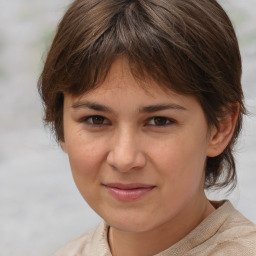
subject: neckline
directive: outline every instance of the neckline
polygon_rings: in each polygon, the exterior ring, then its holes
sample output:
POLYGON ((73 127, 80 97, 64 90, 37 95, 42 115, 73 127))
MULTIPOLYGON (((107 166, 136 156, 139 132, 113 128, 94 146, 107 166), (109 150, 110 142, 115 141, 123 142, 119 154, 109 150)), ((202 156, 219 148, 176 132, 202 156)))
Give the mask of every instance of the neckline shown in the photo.
MULTIPOLYGON (((168 256, 170 255, 175 256, 182 255, 200 244, 204 242, 214 235, 215 235, 218 230, 226 220, 230 214, 233 208, 232 204, 228 201, 210 201, 216 210, 203 220, 199 225, 183 238, 179 241, 170 247, 154 256, 168 256)), ((103 227, 101 239, 103 239, 100 244, 105 246, 104 247, 105 252, 104 256, 112 256, 110 247, 109 243, 110 225, 103 221, 103 227)))

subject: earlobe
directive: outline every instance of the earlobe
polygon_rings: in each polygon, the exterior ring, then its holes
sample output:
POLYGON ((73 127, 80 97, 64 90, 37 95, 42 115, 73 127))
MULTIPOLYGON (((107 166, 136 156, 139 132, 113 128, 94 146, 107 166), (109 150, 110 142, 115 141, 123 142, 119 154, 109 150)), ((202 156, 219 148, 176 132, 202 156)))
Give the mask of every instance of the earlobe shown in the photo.
POLYGON ((62 141, 61 139, 60 144, 60 145, 62 149, 66 154, 67 152, 67 150, 65 141, 62 141))
POLYGON ((227 146, 231 139, 233 135, 237 120, 239 111, 239 104, 235 104, 230 112, 228 110, 224 117, 220 118, 219 121, 219 126, 218 128, 214 127, 212 129, 207 152, 207 156, 210 157, 215 157, 221 154, 227 146))

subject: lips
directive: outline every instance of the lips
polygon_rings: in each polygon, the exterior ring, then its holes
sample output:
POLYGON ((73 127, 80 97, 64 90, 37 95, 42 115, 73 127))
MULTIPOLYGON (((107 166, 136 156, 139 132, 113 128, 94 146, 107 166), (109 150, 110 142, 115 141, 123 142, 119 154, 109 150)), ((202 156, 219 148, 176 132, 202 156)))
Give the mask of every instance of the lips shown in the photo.
POLYGON ((144 196, 154 189, 156 187, 152 185, 141 184, 137 183, 128 184, 114 183, 110 183, 108 184, 104 184, 104 186, 112 196, 116 199, 123 201, 132 201, 140 198, 144 196))

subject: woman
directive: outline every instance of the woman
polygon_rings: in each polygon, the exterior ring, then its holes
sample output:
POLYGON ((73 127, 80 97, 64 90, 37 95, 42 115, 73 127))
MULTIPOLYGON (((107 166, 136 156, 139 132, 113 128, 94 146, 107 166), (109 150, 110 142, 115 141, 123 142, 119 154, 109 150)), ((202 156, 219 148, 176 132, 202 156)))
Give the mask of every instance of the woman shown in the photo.
POLYGON ((47 58, 39 83, 39 88, 45 107, 45 121, 51 125, 62 148, 68 155, 75 183, 85 200, 105 221, 96 228, 75 239, 58 251, 55 255, 112 255, 116 256, 181 255, 256 255, 256 226, 235 210, 229 201, 214 202, 207 199, 204 190, 211 188, 234 187, 236 183, 235 161, 232 152, 240 131, 245 110, 241 85, 241 62, 238 44, 232 24, 221 6, 214 0, 179 1, 175 0, 108 0, 78 0, 73 2, 61 21, 47 58))

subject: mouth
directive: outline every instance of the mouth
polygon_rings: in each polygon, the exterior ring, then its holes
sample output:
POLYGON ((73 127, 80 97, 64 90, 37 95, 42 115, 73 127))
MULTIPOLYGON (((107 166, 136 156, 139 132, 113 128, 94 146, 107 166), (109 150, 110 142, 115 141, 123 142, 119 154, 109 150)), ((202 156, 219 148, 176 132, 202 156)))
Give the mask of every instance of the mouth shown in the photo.
POLYGON ((143 184, 137 183, 126 184, 118 183, 110 183, 106 184, 103 184, 103 186, 107 189, 111 196, 112 196, 116 199, 123 201, 132 201, 140 198, 144 196, 153 190, 156 186, 152 185, 143 184))

